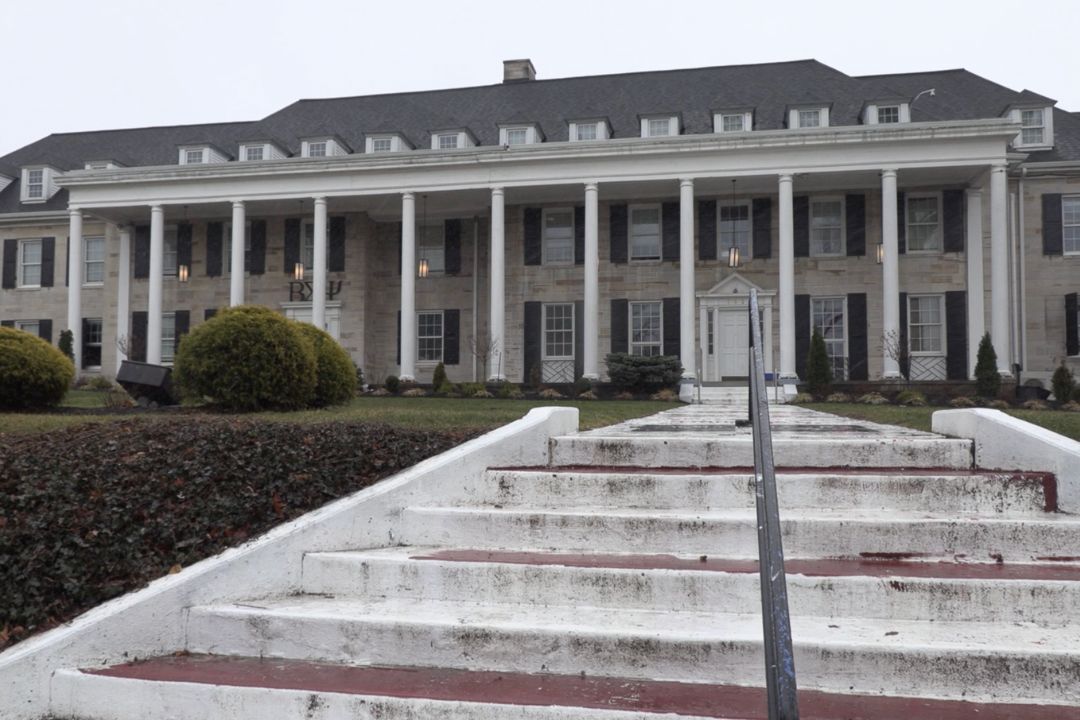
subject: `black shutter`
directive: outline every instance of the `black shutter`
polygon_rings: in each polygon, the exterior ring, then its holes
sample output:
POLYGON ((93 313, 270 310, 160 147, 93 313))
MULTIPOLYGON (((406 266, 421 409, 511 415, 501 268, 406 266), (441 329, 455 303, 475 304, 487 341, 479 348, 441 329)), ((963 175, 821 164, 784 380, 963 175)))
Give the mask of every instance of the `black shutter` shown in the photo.
POLYGON ((1080 355, 1080 328, 1078 328, 1078 293, 1070 293, 1065 296, 1066 348, 1066 354, 1070 356, 1080 355))
POLYGON ((395 363, 400 366, 401 362, 401 310, 397 311, 396 330, 396 356, 395 363))
POLYGON ((149 270, 150 240, 150 227, 147 225, 136 225, 134 233, 134 251, 133 274, 134 278, 139 279, 149 278, 149 270))
POLYGON ((584 305, 583 301, 575 301, 574 306, 574 374, 575 380, 582 377, 584 372, 583 340, 584 338, 584 305))
POLYGON ((524 354, 523 358, 524 382, 530 382, 534 367, 542 375, 541 365, 543 332, 542 323, 542 303, 537 301, 529 301, 524 303, 524 321, 523 325, 524 339, 524 354))
POLYGON ((898 246, 898 254, 906 254, 906 220, 905 193, 897 192, 897 224, 898 246))
POLYGON ((610 241, 610 262, 616 264, 628 263, 628 206, 624 204, 612 204, 610 208, 610 225, 609 229, 610 241))
POLYGON ((189 223, 182 223, 177 226, 177 268, 182 265, 187 266, 190 274, 192 263, 192 250, 193 226, 189 223))
POLYGON ((178 348, 181 338, 188 333, 190 328, 190 311, 186 310, 176 310, 174 313, 174 332, 176 345, 178 348))
POLYGON ((41 287, 54 287, 55 261, 55 237, 44 237, 42 241, 41 277, 40 282, 41 287))
POLYGON ((1042 219, 1043 253, 1047 255, 1063 255, 1063 230, 1062 195, 1047 193, 1042 195, 1042 219))
POLYGON ((328 271, 333 272, 345 272, 346 217, 342 216, 334 216, 329 218, 328 237, 328 271))
POLYGON ((402 259, 403 237, 403 223, 399 221, 396 224, 396 237, 397 239, 396 250, 397 275, 402 275, 402 259))
POLYGON ((5 289, 11 289, 15 288, 17 279, 17 268, 18 240, 13 238, 4 239, 3 249, 2 286, 5 289))
POLYGON ((301 220, 298 218, 287 218, 284 222, 284 262, 283 270, 286 275, 292 276, 295 268, 296 264, 300 262, 301 254, 300 242, 301 228, 301 220))
POLYGON ((753 237, 752 258, 766 259, 771 257, 772 221, 772 202, 770 197, 754 198, 752 202, 752 229, 753 237))
POLYGON ((967 314, 966 291, 946 291, 945 296, 945 313, 947 357, 947 378, 951 380, 968 380, 968 358, 966 316, 967 314))
POLYGON ((524 265, 540 265, 542 261, 542 210, 538 208, 524 208, 524 265))
POLYGON ((810 347, 811 333, 811 296, 807 294, 795 295, 795 320, 796 326, 795 330, 796 346, 796 374, 801 380, 806 380, 806 366, 810 347))
POLYGON ((263 219, 251 220, 251 246, 250 255, 247 260, 247 271, 253 275, 260 275, 265 274, 267 242, 267 221, 263 219))
POLYGON ((460 361, 460 311, 456 309, 445 309, 443 313, 443 365, 458 365, 460 361))
POLYGON ((39 337, 47 342, 51 344, 52 340, 52 319, 38 319, 39 327, 39 337))
POLYGON ((14 320, 4 320, 0 321, 0 327, 5 327, 14 328, 14 320))
POLYGON ((848 194, 845 198, 846 256, 866 256, 866 223, 865 194, 848 194))
POLYGON ((680 298, 663 298, 662 314, 663 328, 662 327, 663 354, 681 358, 680 331, 681 327, 680 316, 680 298))
POLYGON ((624 299, 612 299, 610 303, 611 313, 610 328, 611 346, 610 353, 625 353, 629 351, 628 301, 624 299))
POLYGON ((907 293, 901 292, 899 296, 899 348, 908 348, 908 320, 907 293))
POLYGON ((808 196, 794 196, 793 201, 794 248, 794 257, 808 257, 810 253, 810 205, 808 196))
POLYGON ((965 244, 965 216, 964 190, 944 190, 942 196, 943 232, 943 246, 944 252, 963 252, 965 244))
POLYGON ((698 259, 703 260, 717 260, 717 219, 716 200, 700 200, 697 207, 698 211, 698 259))
POLYGON ((583 265, 585 258, 585 210, 584 206, 575 206, 574 211, 574 262, 578 265, 583 265))
POLYGON ((131 333, 128 345, 129 353, 129 358, 134 361, 145 362, 147 355, 146 351, 147 337, 147 329, 148 315, 146 311, 136 311, 132 313, 132 320, 131 333))
POLYGON ((679 260, 680 254, 680 208, 679 203, 671 202, 662 203, 661 216, 662 251, 661 258, 666 261, 679 260))
POLYGON ((449 275, 458 275, 461 271, 461 249, 462 221, 458 219, 447 219, 444 223, 444 261, 445 273, 449 275))
POLYGON ((848 380, 868 380, 868 338, 867 315, 867 297, 865 293, 849 293, 847 297, 847 317, 849 340, 848 353, 848 380))
POLYGON ((207 225, 206 270, 207 276, 214 277, 222 276, 223 256, 223 235, 224 227, 222 222, 209 222, 207 225))
POLYGON ((217 308, 205 308, 204 311, 204 322, 214 317, 217 313, 217 308))

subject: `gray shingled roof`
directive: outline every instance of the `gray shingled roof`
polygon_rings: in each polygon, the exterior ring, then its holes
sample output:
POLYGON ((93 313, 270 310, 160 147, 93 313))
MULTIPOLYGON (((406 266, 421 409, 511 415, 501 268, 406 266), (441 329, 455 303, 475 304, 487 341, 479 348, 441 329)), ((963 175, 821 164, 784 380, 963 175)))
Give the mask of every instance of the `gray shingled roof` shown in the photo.
MULTIPOLYGON (((713 110, 754 108, 756 129, 784 128, 788 106, 815 103, 830 105, 830 125, 857 125, 865 102, 893 98, 909 98, 933 86, 936 96, 923 95, 912 107, 913 121, 952 120, 998 117, 1013 103, 1053 101, 1028 90, 1017 92, 962 69, 890 75, 851 77, 814 60, 578 77, 440 90, 340 98, 299 100, 259 121, 50 135, 0 159, 0 172, 17 177, 21 166, 48 162, 62 170, 81 168, 90 160, 114 160, 126 166, 164 165, 177 163, 177 145, 209 143, 237 156, 239 143, 272 137, 286 150, 298 154, 302 137, 337 135, 353 148, 363 149, 366 134, 400 132, 419 149, 429 147, 432 131, 467 127, 483 146, 498 143, 498 125, 517 122, 537 123, 548 141, 567 141, 569 120, 607 117, 615 137, 637 137, 641 115, 679 114, 686 134, 711 133, 713 110)), ((1061 110, 1055 111, 1055 150, 1033 154, 1032 160, 1080 159, 1080 116, 1061 110)), ((19 206, 17 181, 0 194, 0 213, 65 208, 67 199, 62 192, 43 205, 19 206)))

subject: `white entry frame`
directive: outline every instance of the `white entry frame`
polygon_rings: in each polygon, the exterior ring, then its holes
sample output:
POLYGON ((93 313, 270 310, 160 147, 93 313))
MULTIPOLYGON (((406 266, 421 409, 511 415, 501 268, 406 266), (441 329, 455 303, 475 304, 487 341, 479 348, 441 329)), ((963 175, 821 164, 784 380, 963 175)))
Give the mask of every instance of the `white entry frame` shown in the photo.
POLYGON ((774 373, 773 344, 773 308, 777 292, 764 290, 736 272, 730 275, 709 290, 697 293, 698 303, 700 357, 704 359, 700 370, 703 382, 717 382, 725 379, 721 373, 719 353, 716 352, 720 345, 719 330, 721 326, 721 313, 742 313, 742 317, 747 317, 750 291, 757 290, 760 310, 764 346, 763 357, 766 373, 774 373), (709 346, 709 325, 715 330, 714 346, 709 346))

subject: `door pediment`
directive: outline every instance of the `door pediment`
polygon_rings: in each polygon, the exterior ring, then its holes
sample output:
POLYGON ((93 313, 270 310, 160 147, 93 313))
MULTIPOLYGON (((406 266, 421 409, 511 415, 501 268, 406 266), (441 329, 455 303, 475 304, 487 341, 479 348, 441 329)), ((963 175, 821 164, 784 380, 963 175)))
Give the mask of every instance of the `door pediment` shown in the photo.
POLYGON ((740 274, 736 272, 725 278, 710 289, 706 291, 698 293, 698 297, 706 297, 725 298, 733 296, 748 297, 751 290, 757 290, 759 297, 774 297, 775 292, 765 290, 740 274))

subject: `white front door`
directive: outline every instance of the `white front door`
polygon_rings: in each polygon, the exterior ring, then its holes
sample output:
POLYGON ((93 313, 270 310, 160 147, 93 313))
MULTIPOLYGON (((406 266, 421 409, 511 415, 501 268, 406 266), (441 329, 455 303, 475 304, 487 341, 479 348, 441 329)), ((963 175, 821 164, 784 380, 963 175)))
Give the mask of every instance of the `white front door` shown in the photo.
POLYGON ((747 311, 742 308, 716 310, 716 326, 714 336, 714 345, 716 354, 715 365, 719 378, 734 377, 746 377, 748 373, 749 332, 747 311))
MULTIPOLYGON (((298 303, 288 305, 284 308, 284 312, 287 318, 297 321, 311 323, 312 321, 313 312, 310 303, 302 304, 298 303)), ((336 340, 340 341, 340 306, 332 306, 328 305, 325 310, 325 320, 326 326, 324 329, 336 340)))

